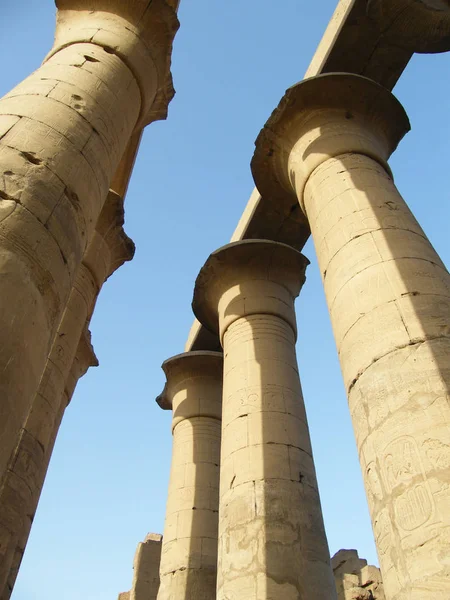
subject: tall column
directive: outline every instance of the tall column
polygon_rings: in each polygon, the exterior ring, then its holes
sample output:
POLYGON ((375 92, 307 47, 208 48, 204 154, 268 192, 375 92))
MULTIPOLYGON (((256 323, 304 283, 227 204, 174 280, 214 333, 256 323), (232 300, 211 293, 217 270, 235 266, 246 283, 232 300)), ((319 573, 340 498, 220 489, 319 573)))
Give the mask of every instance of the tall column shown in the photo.
POLYGON ((173 450, 160 569, 160 586, 157 600, 191 599, 208 600, 215 598, 217 566, 219 473, 223 359, 221 353, 196 351, 178 355, 164 362, 162 366, 168 380, 163 392, 156 401, 164 409, 172 409, 173 450))
POLYGON ((86 328, 94 309, 96 298, 105 280, 124 262, 131 259, 134 253, 134 245, 123 230, 124 215, 123 200, 116 194, 110 191, 97 224, 97 228, 77 274, 67 307, 60 325, 37 393, 24 426, 22 427, 16 448, 7 470, 0 483, 0 599, 3 590, 9 589, 10 594, 16 577, 8 575, 13 563, 17 563, 13 553, 23 554, 44 481, 56 437, 65 409, 79 378, 90 365, 98 364, 91 348, 86 328))
POLYGON ((450 548, 450 416, 449 396, 450 376, 450 278, 448 272, 393 183, 387 159, 409 127, 407 116, 392 94, 371 80, 348 74, 331 74, 304 81, 289 89, 258 138, 252 167, 257 187, 264 195, 297 197, 309 221, 323 281, 352 416, 387 599, 430 600, 450 594, 449 562, 450 548))
POLYGON ((320 600, 337 598, 323 521, 308 428, 295 353, 296 327, 294 304, 305 278, 307 259, 288 245, 262 240, 248 240, 225 246, 211 255, 202 269, 195 285, 193 308, 197 319, 211 331, 218 331, 224 351, 224 378, 219 523, 218 600, 254 600, 314 598, 320 600))
MULTIPOLYGON (((22 516, 20 529, 9 534, 9 545, 2 552, 0 566, 0 600, 9 600, 11 596, 19 571, 34 518, 35 513, 60 424, 66 408, 71 400, 78 380, 85 375, 90 366, 98 366, 98 362, 90 341, 91 335, 86 326, 81 336, 61 400, 58 412, 54 417, 52 430, 46 447, 36 451, 36 442, 33 436, 33 431, 30 423, 31 417, 27 421, 28 429, 22 429, 19 444, 14 456, 14 463, 10 465, 10 469, 0 490, 0 509, 2 516, 9 512, 13 518, 8 524, 19 524, 19 520, 22 516)), ((3 534, 5 533, 3 516, 0 526, 3 534)))
POLYGON ((4 472, 16 445, 18 432, 24 421, 36 392, 54 336, 85 249, 90 241, 112 178, 132 133, 161 113, 161 100, 166 97, 172 40, 178 25, 174 9, 163 0, 124 2, 120 0, 57 0, 58 11, 55 43, 44 64, 0 101, 0 337, 2 341, 0 348, 0 477, 4 472))

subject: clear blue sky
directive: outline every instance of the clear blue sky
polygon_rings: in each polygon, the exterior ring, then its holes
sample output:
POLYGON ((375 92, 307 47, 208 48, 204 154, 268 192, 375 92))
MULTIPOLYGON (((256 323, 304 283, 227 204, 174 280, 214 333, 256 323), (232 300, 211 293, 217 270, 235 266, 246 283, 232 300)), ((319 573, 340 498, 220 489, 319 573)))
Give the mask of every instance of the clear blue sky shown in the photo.
MULTIPOLYGON (((256 136, 287 87, 302 78, 337 1, 261 0, 182 0, 179 14, 181 25, 173 52, 173 73, 177 94, 170 107, 168 121, 152 124, 146 131, 126 201, 126 231, 138 245, 135 259, 120 269, 104 286, 91 327, 100 367, 91 370, 80 382, 64 418, 13 600, 116 600, 117 594, 130 588, 134 550, 147 532, 162 532, 171 452, 170 414, 162 412, 153 401, 165 382, 160 366, 164 359, 182 351, 193 316, 190 307, 195 276, 210 252, 228 241, 253 188, 249 166, 256 136)), ((303 251, 311 260, 307 281, 297 305, 299 328, 298 355, 331 554, 342 548, 358 548, 360 555, 376 563, 376 555, 343 386, 312 243, 303 251)), ((391 161, 396 183, 446 264, 450 263, 449 140, 450 55, 415 56, 395 91, 410 116, 412 128, 391 161)), ((0 96, 37 68, 52 43, 55 9, 52 0, 1 0, 0 5, 0 96)))

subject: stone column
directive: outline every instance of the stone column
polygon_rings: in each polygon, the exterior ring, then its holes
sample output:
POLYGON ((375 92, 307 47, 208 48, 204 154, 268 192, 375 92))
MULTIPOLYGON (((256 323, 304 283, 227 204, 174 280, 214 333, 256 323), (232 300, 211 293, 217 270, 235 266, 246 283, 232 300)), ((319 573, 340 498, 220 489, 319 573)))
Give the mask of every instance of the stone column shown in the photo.
POLYGON ((50 437, 46 446, 37 451, 30 416, 27 422, 28 429, 24 428, 21 433, 19 445, 14 456, 15 460, 7 474, 4 483, 0 488, 0 509, 2 516, 0 526, 4 534, 4 515, 9 513, 14 518, 10 520, 10 525, 17 524, 17 531, 12 531, 9 536, 9 543, 2 555, 0 566, 0 600, 9 600, 11 596, 19 571, 32 525, 58 431, 66 408, 70 402, 79 379, 86 374, 90 366, 98 366, 98 362, 91 344, 91 333, 86 326, 81 336, 61 399, 59 408, 52 422, 50 437), (19 530, 19 521, 22 517, 21 525, 19 530))
POLYGON ((156 401, 164 409, 172 409, 173 451, 161 558, 158 600, 188 599, 209 600, 215 598, 217 566, 217 548, 219 476, 222 379, 223 359, 221 353, 202 351, 179 354, 164 362, 162 366, 167 378, 165 389, 156 401))
POLYGON ((0 371, 2 375, 0 386, 0 477, 4 472, 15 448, 18 436, 36 392, 54 336, 86 247, 90 241, 112 178, 132 133, 161 113, 161 102, 168 90, 168 69, 172 42, 178 23, 174 9, 163 0, 124 2, 120 0, 57 0, 58 14, 54 46, 42 66, 0 101, 0 286, 1 292, 0 307, 0 371))
MULTIPOLYGON (((134 559, 133 568, 134 572, 132 586, 130 592, 122 593, 124 596, 123 600, 156 600, 160 582, 159 575, 162 541, 162 535, 159 534, 149 533, 146 537, 143 543, 139 543, 134 559)), ((118 600, 122 600, 120 593, 118 600)))
POLYGON ((342 549, 335 554, 331 560, 338 596, 338 600, 386 600, 381 577, 380 569, 372 565, 368 565, 366 560, 359 558, 357 550, 348 550, 342 549))
POLYGON ((450 550, 450 411, 449 400, 450 372, 450 275, 394 185, 387 160, 410 125, 401 105, 387 90, 367 79, 351 74, 329 74, 301 82, 289 90, 259 136, 252 166, 256 184, 264 196, 298 198, 308 219, 316 249, 348 397, 387 599, 430 600, 450 594, 449 562, 450 550))
POLYGON ((218 600, 255 600, 312 598, 326 600, 337 598, 323 522, 308 428, 295 353, 296 327, 294 304, 305 278, 307 259, 288 245, 262 240, 247 240, 225 246, 211 255, 202 269, 195 285, 193 308, 198 320, 208 329, 219 332, 224 351, 224 379, 219 521, 218 600))
POLYGON ((0 485, 0 598, 3 589, 11 591, 16 577, 9 575, 12 563, 17 564, 14 554, 23 554, 44 481, 56 437, 65 409, 79 378, 86 371, 88 366, 98 364, 92 350, 86 324, 91 318, 97 296, 105 280, 124 262, 131 259, 134 253, 134 245, 123 230, 123 201, 117 194, 110 192, 98 221, 94 236, 76 276, 76 280, 54 342, 39 388, 24 426, 21 430, 17 446, 0 485))
POLYGON ((160 583, 159 574, 161 555, 162 539, 162 535, 153 533, 149 533, 146 537, 143 543, 139 543, 134 557, 133 568, 133 580, 130 592, 123 592, 119 594, 118 600, 156 600, 160 583))

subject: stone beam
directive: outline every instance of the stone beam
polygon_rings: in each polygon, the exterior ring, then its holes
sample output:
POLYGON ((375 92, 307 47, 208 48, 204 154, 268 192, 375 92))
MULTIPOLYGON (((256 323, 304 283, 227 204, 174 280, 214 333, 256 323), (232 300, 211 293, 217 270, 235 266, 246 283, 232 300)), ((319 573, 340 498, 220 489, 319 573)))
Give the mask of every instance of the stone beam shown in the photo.
MULTIPOLYGON (((305 74, 305 78, 331 72, 348 72, 366 76, 390 90, 394 87, 407 65, 414 52, 427 53, 448 51, 450 47, 450 6, 443 0, 425 0, 418 2, 409 0, 340 0, 318 47, 305 74)), ((263 198, 255 187, 230 242, 248 239, 268 239, 288 244, 300 251, 310 235, 309 227, 296 201, 286 203, 276 197, 263 198)), ((205 330, 197 321, 193 322, 185 347, 185 351, 203 349, 216 350, 221 347, 217 338, 205 330)))

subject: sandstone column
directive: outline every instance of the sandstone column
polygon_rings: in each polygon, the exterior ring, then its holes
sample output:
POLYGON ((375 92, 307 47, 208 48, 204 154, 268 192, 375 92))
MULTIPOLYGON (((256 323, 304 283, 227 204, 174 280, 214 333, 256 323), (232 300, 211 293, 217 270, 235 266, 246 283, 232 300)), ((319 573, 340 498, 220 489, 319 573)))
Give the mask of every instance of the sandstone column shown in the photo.
POLYGON ((380 569, 372 565, 368 565, 366 559, 360 559, 356 550, 349 550, 341 549, 333 556, 331 560, 338 596, 338 600, 386 600, 384 594, 383 583, 381 577, 380 569))
POLYGON ((112 178, 132 133, 161 113, 161 103, 167 92, 171 45, 178 23, 174 8, 163 0, 124 2, 120 0, 57 0, 58 12, 55 44, 41 67, 0 101, 0 310, 0 441, 0 476, 4 473, 38 386, 54 336, 85 249, 90 240, 112 178))
POLYGON ((204 326, 219 333, 224 352, 224 378, 219 523, 218 600, 259 600, 311 598, 325 600, 337 598, 323 522, 307 422, 302 395, 295 352, 296 326, 294 303, 304 281, 307 259, 288 245, 262 240, 248 240, 225 246, 211 255, 201 271, 196 283, 193 306, 196 317, 204 326))
POLYGON ((130 591, 119 594, 118 600, 156 600, 160 582, 159 575, 162 541, 162 535, 153 533, 149 533, 146 537, 143 543, 139 543, 134 559, 133 568, 134 569, 132 586, 130 591))
POLYGON ((290 88, 259 136, 252 167, 258 189, 264 196, 298 198, 310 224, 322 276, 350 406, 387 599, 430 600, 450 594, 449 562, 450 550, 450 415, 449 396, 450 370, 450 279, 447 270, 394 185, 386 161, 410 125, 401 105, 388 91, 368 79, 348 74, 329 74, 302 82, 290 88))
POLYGON ((30 531, 32 519, 36 510, 56 437, 65 409, 79 379, 90 365, 98 364, 92 350, 86 324, 91 318, 97 296, 105 280, 126 261, 132 259, 134 252, 134 244, 123 231, 124 214, 123 201, 117 194, 110 191, 98 221, 96 230, 77 274, 67 307, 57 333, 39 388, 24 426, 21 430, 17 446, 0 485, 0 598, 4 600, 10 596, 1 594, 11 594, 17 571, 30 531))
POLYGON ((215 598, 217 566, 219 473, 223 359, 221 353, 202 351, 179 354, 164 362, 162 367, 167 377, 165 389, 156 401, 164 409, 172 409, 173 451, 161 558, 158 600, 192 599, 199 600, 211 600, 215 598))

